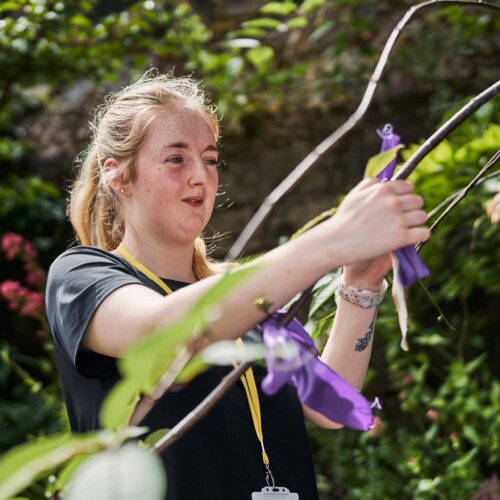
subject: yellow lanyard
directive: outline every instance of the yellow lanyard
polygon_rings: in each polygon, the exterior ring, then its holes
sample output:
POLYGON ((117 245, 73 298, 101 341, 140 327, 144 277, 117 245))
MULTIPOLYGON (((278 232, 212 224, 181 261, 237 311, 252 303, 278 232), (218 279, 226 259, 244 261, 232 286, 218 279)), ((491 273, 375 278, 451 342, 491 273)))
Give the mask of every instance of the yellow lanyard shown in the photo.
MULTIPOLYGON (((261 445, 263 462, 266 468, 268 474, 274 487, 274 480, 269 465, 270 463, 269 458, 265 450, 263 437, 260 404, 257 388, 252 368, 250 367, 240 378, 243 384, 248 401, 251 414, 256 434, 261 445)), ((121 243, 116 249, 127 262, 163 289, 168 294, 172 294, 173 290, 164 283, 159 277, 133 257, 121 243)), ((236 342, 240 345, 244 345, 240 337, 236 342)), ((234 367, 238 366, 236 362, 232 362, 234 367)))

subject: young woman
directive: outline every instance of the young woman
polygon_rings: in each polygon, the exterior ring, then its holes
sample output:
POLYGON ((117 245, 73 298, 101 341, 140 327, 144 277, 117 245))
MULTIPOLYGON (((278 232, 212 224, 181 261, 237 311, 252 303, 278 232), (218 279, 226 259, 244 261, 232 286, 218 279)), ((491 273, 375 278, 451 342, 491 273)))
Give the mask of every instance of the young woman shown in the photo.
MULTIPOLYGON (((186 314, 194 303, 218 280, 218 265, 208 260, 201 235, 212 214, 218 183, 218 123, 213 109, 209 106, 195 81, 148 72, 139 80, 107 99, 97 112, 92 128, 93 139, 84 157, 71 197, 69 215, 81 246, 72 247, 56 259, 49 272, 46 302, 71 428, 79 433, 96 429, 101 402, 119 378, 115 361, 130 345, 160 325, 168 325, 186 314), (146 267, 175 293, 169 293, 139 270, 134 261, 146 267)), ((347 300, 340 298, 335 323, 321 359, 356 387, 362 387, 370 356, 375 307, 360 308, 359 291, 377 298, 390 265, 389 251, 429 238, 421 198, 413 193, 411 183, 403 181, 382 184, 373 179, 363 181, 346 196, 335 216, 298 238, 272 250, 257 260, 263 267, 222 303, 220 316, 210 324, 210 341, 242 337, 266 316, 253 303, 257 297, 267 297, 274 311, 330 270, 343 266, 343 285, 359 290, 347 300)), ((168 481, 167 500, 217 499, 222 500, 251 499, 251 493, 265 486, 261 446, 256 436, 244 389, 237 383, 211 413, 162 456, 168 481)), ((276 482, 299 494, 301 499, 318 499, 304 424, 304 415, 325 428, 342 427, 299 403, 294 390, 287 386, 271 398, 259 392, 265 446, 276 482)), ((179 391, 166 394, 143 423, 151 429, 171 428, 213 389, 230 368, 212 367, 179 391)), ((266 373, 255 367, 257 386, 266 373)))

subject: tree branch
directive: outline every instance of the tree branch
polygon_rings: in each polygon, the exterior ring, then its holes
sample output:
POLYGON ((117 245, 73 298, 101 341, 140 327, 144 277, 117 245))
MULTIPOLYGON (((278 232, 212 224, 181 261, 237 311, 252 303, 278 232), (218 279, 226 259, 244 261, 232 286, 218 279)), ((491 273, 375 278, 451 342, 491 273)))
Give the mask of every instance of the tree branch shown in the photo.
POLYGON ((419 148, 401 167, 391 180, 403 179, 408 177, 424 157, 438 145, 471 114, 487 102, 497 96, 500 92, 500 79, 488 88, 472 99, 456 113, 426 140, 419 148))
POLYGON ((187 415, 170 430, 167 434, 157 441, 152 449, 155 453, 160 454, 177 441, 202 418, 216 405, 227 391, 239 380, 241 376, 252 364, 248 362, 240 365, 227 374, 214 389, 187 415))
MULTIPOLYGON (((451 202, 459 195, 463 192, 463 188, 462 188, 449 196, 440 203, 433 209, 428 213, 427 218, 427 222, 438 213, 451 202)), ((476 185, 479 185, 493 178, 500 176, 500 170, 491 173, 479 179, 476 185)))
MULTIPOLYGON (((452 203, 447 207, 436 221, 432 224, 430 228, 431 232, 435 230, 442 221, 450 212, 455 206, 463 200, 468 193, 479 181, 500 159, 500 150, 498 150, 487 163, 469 183, 467 186, 456 195, 452 203)), ((426 242, 422 242, 417 246, 417 250, 419 250, 423 247, 426 242)))
POLYGON ((233 260, 238 258, 250 239, 274 207, 299 181, 312 167, 324 153, 336 144, 355 127, 365 114, 371 102, 381 76, 384 70, 391 52, 396 41, 404 28, 416 12, 424 8, 447 5, 470 6, 485 8, 500 12, 500 6, 485 2, 481 0, 476 1, 468 0, 431 0, 413 6, 407 11, 391 33, 386 43, 360 103, 358 107, 350 117, 328 137, 315 147, 266 198, 255 214, 246 226, 230 249, 225 260, 233 260))
POLYGON ((175 381, 181 371, 193 355, 193 348, 189 345, 184 345, 173 361, 154 389, 151 395, 144 395, 137 405, 130 419, 129 424, 131 426, 138 426, 147 415, 151 411, 158 401, 167 391, 175 381))

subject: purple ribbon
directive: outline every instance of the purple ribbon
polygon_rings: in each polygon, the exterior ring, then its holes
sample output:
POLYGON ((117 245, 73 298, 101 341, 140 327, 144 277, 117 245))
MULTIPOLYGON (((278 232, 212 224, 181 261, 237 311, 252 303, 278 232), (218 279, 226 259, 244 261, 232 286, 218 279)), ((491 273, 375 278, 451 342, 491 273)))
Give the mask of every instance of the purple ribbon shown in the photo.
POLYGON ((285 313, 279 310, 262 323, 263 337, 267 349, 266 360, 268 373, 262 382, 261 387, 264 392, 269 395, 274 394, 286 384, 290 385, 296 389, 298 397, 303 404, 316 411, 333 421, 355 429, 366 431, 370 428, 373 422, 373 416, 369 401, 365 399, 357 389, 351 385, 318 358, 318 352, 311 337, 300 322, 294 317, 287 326, 280 326, 279 320, 285 313), (298 346, 298 354, 290 359, 279 359, 276 355, 276 350, 291 342, 298 346))
MULTIPOLYGON (((394 252, 398 258, 399 264, 399 276, 401 283, 404 287, 410 287, 418 280, 428 275, 429 271, 423 262, 420 256, 413 245, 408 246, 398 249, 394 252)), ((382 130, 377 130, 378 135, 382 139, 381 152, 388 150, 396 146, 400 143, 400 136, 392 132, 393 128, 391 124, 386 124, 382 130)), ((397 161, 396 157, 376 176, 382 181, 389 181, 393 176, 397 161)))

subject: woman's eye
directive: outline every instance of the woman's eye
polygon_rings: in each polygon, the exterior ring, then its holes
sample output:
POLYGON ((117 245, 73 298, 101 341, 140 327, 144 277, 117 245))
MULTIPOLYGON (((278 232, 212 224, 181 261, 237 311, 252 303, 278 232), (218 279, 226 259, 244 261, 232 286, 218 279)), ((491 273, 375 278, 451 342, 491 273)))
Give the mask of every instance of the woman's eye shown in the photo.
POLYGON ((204 160, 204 162, 205 164, 213 166, 217 166, 218 164, 218 160, 213 158, 208 158, 204 160))
POLYGON ((180 156, 175 156, 167 159, 166 162, 168 162, 176 164, 180 164, 183 162, 183 158, 180 156))

